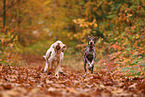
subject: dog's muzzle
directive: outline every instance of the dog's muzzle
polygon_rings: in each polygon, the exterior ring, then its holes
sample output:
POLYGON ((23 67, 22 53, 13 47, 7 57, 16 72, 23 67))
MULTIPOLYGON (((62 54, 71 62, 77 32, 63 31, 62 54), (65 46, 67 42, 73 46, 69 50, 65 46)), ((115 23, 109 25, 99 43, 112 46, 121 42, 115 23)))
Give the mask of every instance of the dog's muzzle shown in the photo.
POLYGON ((56 47, 57 50, 60 50, 60 46, 58 44, 56 47))
POLYGON ((89 45, 92 46, 94 45, 94 42, 89 42, 89 45))

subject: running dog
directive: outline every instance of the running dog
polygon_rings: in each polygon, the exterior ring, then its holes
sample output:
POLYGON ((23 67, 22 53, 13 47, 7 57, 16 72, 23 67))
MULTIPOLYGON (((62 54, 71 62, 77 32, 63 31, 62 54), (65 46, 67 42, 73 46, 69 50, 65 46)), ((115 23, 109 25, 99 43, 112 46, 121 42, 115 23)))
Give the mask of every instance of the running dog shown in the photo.
POLYGON ((61 68, 61 64, 62 62, 64 57, 64 53, 63 53, 67 48, 67 46, 60 41, 56 41, 56 42, 52 44, 50 48, 47 50, 46 55, 47 56, 42 56, 45 58, 46 62, 45 69, 44 67, 44 72, 47 72, 48 66, 49 65, 50 65, 50 69, 52 69, 53 66, 54 68, 54 64, 57 63, 56 69, 55 72, 55 76, 58 77, 59 77, 59 73, 63 73, 62 69, 61 68))
POLYGON ((88 36, 88 44, 85 49, 83 57, 84 62, 84 66, 85 72, 84 76, 86 76, 87 71, 86 66, 87 63, 89 65, 88 68, 91 72, 91 75, 93 73, 94 63, 96 56, 96 52, 95 43, 98 37, 97 36, 95 37, 88 36))

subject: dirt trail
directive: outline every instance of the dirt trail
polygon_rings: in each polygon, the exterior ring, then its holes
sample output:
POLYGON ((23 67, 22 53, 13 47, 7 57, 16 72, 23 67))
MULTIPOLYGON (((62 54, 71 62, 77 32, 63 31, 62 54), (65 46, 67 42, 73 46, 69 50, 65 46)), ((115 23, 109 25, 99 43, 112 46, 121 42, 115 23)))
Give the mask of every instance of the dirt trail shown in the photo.
POLYGON ((68 96, 85 97, 90 97, 103 96, 101 97, 107 96, 105 97, 113 96, 117 97, 122 96, 127 96, 125 97, 132 96, 137 96, 141 97, 145 96, 145 78, 134 77, 134 78, 125 77, 120 73, 115 71, 109 72, 106 70, 101 69, 94 72, 94 74, 90 74, 88 73, 86 77, 83 77, 84 72, 83 68, 73 68, 70 66, 63 65, 62 68, 64 70, 64 74, 60 74, 60 78, 58 80, 54 75, 54 70, 50 70, 49 72, 45 73, 43 73, 43 69, 45 64, 45 61, 42 56, 33 56, 23 55, 23 60, 28 64, 25 66, 13 66, 3 67, 2 71, 0 71, 0 97, 23 96, 35 96, 33 97, 54 96, 58 97, 62 96, 64 97, 68 96))
POLYGON ((44 56, 36 55, 22 55, 21 58, 22 56, 22 60, 23 60, 29 65, 44 65, 45 61, 46 60, 42 57, 44 56))

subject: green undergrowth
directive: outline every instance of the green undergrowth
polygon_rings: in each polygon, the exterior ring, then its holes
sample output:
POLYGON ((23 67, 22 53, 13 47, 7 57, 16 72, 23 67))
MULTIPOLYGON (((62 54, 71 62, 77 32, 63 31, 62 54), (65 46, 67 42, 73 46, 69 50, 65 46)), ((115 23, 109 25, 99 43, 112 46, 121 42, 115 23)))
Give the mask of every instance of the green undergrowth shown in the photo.
POLYGON ((44 55, 45 54, 47 50, 50 46, 52 42, 53 41, 39 41, 35 43, 24 47, 22 46, 18 47, 21 49, 18 49, 18 51, 20 54, 29 55, 44 55))

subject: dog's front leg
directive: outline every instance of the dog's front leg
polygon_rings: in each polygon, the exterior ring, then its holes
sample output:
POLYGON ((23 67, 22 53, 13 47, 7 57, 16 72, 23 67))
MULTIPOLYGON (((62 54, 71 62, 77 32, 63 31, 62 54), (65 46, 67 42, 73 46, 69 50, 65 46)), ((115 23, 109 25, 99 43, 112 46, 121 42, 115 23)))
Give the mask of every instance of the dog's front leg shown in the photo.
POLYGON ((63 74, 63 71, 61 67, 62 60, 61 58, 59 65, 59 73, 63 74))
POLYGON ((94 63, 94 59, 93 59, 89 67, 89 70, 91 70, 91 74, 93 74, 94 63))
POLYGON ((59 66, 59 73, 63 74, 63 69, 62 71, 61 66, 59 66))
POLYGON ((96 54, 97 53, 93 53, 93 61, 91 63, 92 71, 91 69, 91 74, 93 74, 94 62, 95 62, 96 54))
POLYGON ((92 66, 91 74, 93 74, 94 63, 92 66))
POLYGON ((50 68, 51 69, 53 69, 54 65, 54 60, 52 60, 49 62, 50 68))
POLYGON ((58 79, 59 78, 59 74, 60 66, 60 61, 57 61, 57 66, 55 71, 55 75, 58 79))
POLYGON ((87 71, 86 66, 86 60, 84 58, 84 66, 85 72, 84 76, 86 76, 87 71))

